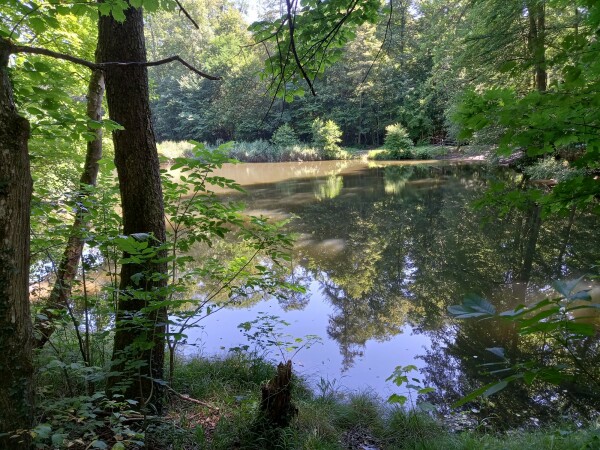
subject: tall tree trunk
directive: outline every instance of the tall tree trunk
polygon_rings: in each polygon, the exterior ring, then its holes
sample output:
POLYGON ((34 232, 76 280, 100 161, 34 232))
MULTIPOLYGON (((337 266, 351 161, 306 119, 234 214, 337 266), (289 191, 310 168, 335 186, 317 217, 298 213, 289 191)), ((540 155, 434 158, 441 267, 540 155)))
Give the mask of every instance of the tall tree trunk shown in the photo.
POLYGON ((529 50, 534 66, 534 72, 535 86, 538 91, 543 92, 547 91, 547 76, 545 50, 546 43, 545 34, 546 29, 545 20, 545 0, 530 0, 527 4, 530 28, 529 31, 529 50))
MULTIPOLYGON (((0 435, 6 432, 31 428, 33 414, 33 403, 32 328, 29 303, 30 209, 32 189, 28 150, 29 122, 17 114, 12 95, 12 88, 8 73, 9 50, 7 42, 0 36, 0 381, 0 435)), ((25 433, 19 438, 0 437, 0 448, 21 449, 29 448, 29 434, 25 433)))
MULTIPOLYGON (((84 244, 82 230, 87 227, 88 223, 85 210, 78 207, 76 215, 67 244, 58 268, 56 280, 47 303, 43 309, 42 319, 36 318, 34 325, 36 332, 35 346, 41 348, 50 338, 55 329, 55 321, 57 317, 57 310, 67 310, 72 288, 72 283, 76 275, 84 244)), ((84 168, 80 180, 80 190, 77 197, 81 199, 89 193, 89 187, 96 186, 99 169, 98 163, 102 156, 102 128, 87 130, 95 135, 94 140, 88 141, 84 168)), ((104 77, 101 70, 94 70, 90 78, 87 96, 87 115, 90 120, 98 121, 102 120, 102 102, 104 94, 104 77)), ((89 355, 86 356, 84 351, 84 359, 88 359, 89 355)))
MULTIPOLYGON (((161 243, 165 243, 166 235, 159 163, 149 104, 148 76, 146 67, 131 65, 125 67, 113 66, 105 70, 106 94, 110 118, 125 128, 113 132, 116 167, 118 172, 125 236, 137 233, 150 233, 161 243)), ((128 398, 138 399, 142 408, 148 402, 159 411, 161 404, 158 386, 153 383, 152 378, 163 379, 166 307, 145 312, 149 299, 133 295, 133 290, 157 293, 153 298, 160 301, 160 291, 166 284, 166 261, 143 266, 135 264, 123 264, 121 271, 118 307, 113 355, 113 370, 122 373, 108 380, 109 392, 126 383, 125 394, 128 398), (148 277, 149 271, 161 276, 148 277), (140 273, 147 274, 141 279, 137 279, 140 273)), ((142 9, 130 8, 126 12, 126 20, 120 24, 110 16, 102 16, 99 21, 99 62, 146 62, 142 9)))

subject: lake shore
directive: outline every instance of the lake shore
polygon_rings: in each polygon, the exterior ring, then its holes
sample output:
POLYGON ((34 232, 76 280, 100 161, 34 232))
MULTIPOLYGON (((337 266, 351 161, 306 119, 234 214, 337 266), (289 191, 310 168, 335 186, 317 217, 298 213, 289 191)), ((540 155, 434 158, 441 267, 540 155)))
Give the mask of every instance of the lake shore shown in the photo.
POLYGON ((240 353, 218 358, 192 358, 179 361, 175 374, 173 388, 179 395, 172 395, 167 406, 171 427, 160 429, 160 433, 149 432, 150 438, 159 444, 167 439, 195 443, 203 448, 220 449, 242 448, 247 449, 298 448, 383 450, 392 449, 499 449, 552 448, 570 449, 593 448, 598 441, 598 430, 592 425, 575 426, 571 423, 559 422, 545 428, 520 429, 507 432, 492 429, 485 423, 469 421, 460 410, 442 416, 433 411, 426 412, 419 408, 409 409, 389 403, 369 392, 349 392, 339 390, 335 385, 324 381, 315 389, 309 389, 303 379, 293 378, 292 399, 296 413, 288 428, 270 428, 261 422, 259 409, 261 386, 276 373, 274 365, 247 354, 240 353))

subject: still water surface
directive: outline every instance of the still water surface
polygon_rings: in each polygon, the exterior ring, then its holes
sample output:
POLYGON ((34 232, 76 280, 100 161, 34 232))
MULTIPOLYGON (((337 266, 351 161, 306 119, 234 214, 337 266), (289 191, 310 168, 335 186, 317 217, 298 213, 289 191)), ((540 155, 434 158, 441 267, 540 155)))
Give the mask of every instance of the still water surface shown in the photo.
MULTIPOLYGON (((246 164, 225 167, 219 174, 237 180, 248 192, 244 195, 221 191, 222 197, 245 201, 248 212, 278 219, 297 216, 288 227, 298 236, 293 258, 295 279, 308 286, 308 293, 283 302, 271 298, 248 308, 223 309, 203 322, 203 328, 188 331, 186 353, 217 354, 247 342, 237 325, 254 319, 261 313, 276 315, 290 323, 284 333, 297 337, 316 334, 323 342, 301 351, 294 357, 294 366, 316 386, 322 378, 342 390, 370 390, 385 398, 403 391, 386 380, 396 365, 415 364, 421 372, 413 374, 437 390, 429 399, 443 407, 489 379, 480 375, 483 363, 495 360, 486 347, 504 347, 523 358, 540 353, 536 343, 521 342, 514 329, 502 323, 449 320, 447 306, 459 303, 465 294, 473 292, 489 298, 500 311, 551 294, 550 280, 576 277, 590 272, 600 250, 596 235, 597 219, 581 211, 562 218, 542 219, 538 210, 512 211, 500 218, 497 210, 472 208, 492 180, 517 186, 518 174, 481 165, 450 163, 405 164, 391 163, 371 165, 361 161, 337 162, 246 164)), ((536 417, 543 421, 554 409, 565 405, 565 399, 554 392, 521 387, 497 398, 516 423, 536 417)))

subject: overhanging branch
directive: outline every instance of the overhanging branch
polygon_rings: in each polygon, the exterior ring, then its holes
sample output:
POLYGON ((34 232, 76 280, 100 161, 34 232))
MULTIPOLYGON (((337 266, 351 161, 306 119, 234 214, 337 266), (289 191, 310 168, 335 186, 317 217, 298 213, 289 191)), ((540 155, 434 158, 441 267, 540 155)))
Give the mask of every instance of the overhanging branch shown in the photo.
POLYGON ((9 53, 13 54, 24 53, 42 55, 56 59, 65 60, 80 65, 84 66, 92 70, 103 70, 112 67, 126 67, 130 66, 151 67, 158 66, 174 62, 178 62, 193 72, 200 76, 210 80, 221 80, 221 77, 210 75, 199 70, 177 55, 159 60, 146 62, 113 62, 95 63, 84 59, 42 48, 10 44, 9 42, 9 53))
MULTIPOLYGON (((296 63, 303 77, 307 83, 310 89, 313 96, 316 96, 316 92, 310 79, 305 71, 303 66, 301 62, 296 49, 294 36, 295 26, 294 20, 292 16, 292 5, 290 0, 286 0, 287 12, 288 24, 290 36, 290 48, 293 55, 296 63)), ((295 13, 295 5, 294 7, 294 15, 295 13)))
POLYGON ((180 9, 180 12, 182 12, 194 26, 197 30, 200 30, 200 28, 198 24, 196 22, 191 16, 188 12, 182 5, 179 0, 174 0, 176 1, 176 3, 180 9))

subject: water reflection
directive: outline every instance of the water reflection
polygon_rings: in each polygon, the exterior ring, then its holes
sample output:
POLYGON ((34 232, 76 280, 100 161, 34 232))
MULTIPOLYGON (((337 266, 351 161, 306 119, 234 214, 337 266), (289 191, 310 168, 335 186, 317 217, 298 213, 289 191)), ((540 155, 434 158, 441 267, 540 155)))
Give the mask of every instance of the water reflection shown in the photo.
MULTIPOLYGON (((536 205, 513 208, 500 218, 496 209, 474 209, 472 205, 492 181, 516 186, 521 181, 516 174, 479 165, 428 164, 424 165, 383 164, 369 167, 361 162, 242 165, 225 174, 242 183, 249 192, 244 199, 251 213, 260 212, 276 218, 299 216, 289 227, 300 236, 294 257, 295 264, 294 277, 310 286, 309 295, 288 298, 280 304, 285 314, 294 314, 300 331, 314 319, 313 302, 326 317, 326 325, 315 334, 327 335, 338 347, 341 370, 347 373, 362 364, 375 347, 393 349, 389 344, 410 346, 411 340, 424 344, 416 335, 427 336, 427 349, 413 348, 411 354, 420 353, 422 370, 429 385, 437 389, 431 400, 445 406, 489 379, 491 375, 482 375, 482 364, 493 358, 485 347, 505 347, 511 358, 548 357, 546 344, 520 338, 512 326, 498 323, 470 321, 456 323, 449 320, 445 309, 471 291, 491 299, 500 311, 545 295, 551 279, 575 277, 592 269, 600 249, 595 233, 598 219, 578 210, 567 217, 544 219, 536 205)), ((556 407, 585 412, 597 402, 589 381, 551 391, 545 386, 518 386, 512 391, 494 398, 477 409, 483 417, 503 409, 511 412, 509 426, 532 417, 548 420, 556 407)), ((592 368, 598 366, 597 337, 579 345, 586 352, 592 368)), ((375 363, 389 372, 378 374, 384 377, 390 374, 390 359, 397 364, 411 363, 396 352, 375 363)), ((354 384, 373 385, 373 378, 367 378, 354 384)), ((237 194, 223 193, 230 198, 238 198, 237 194)))

